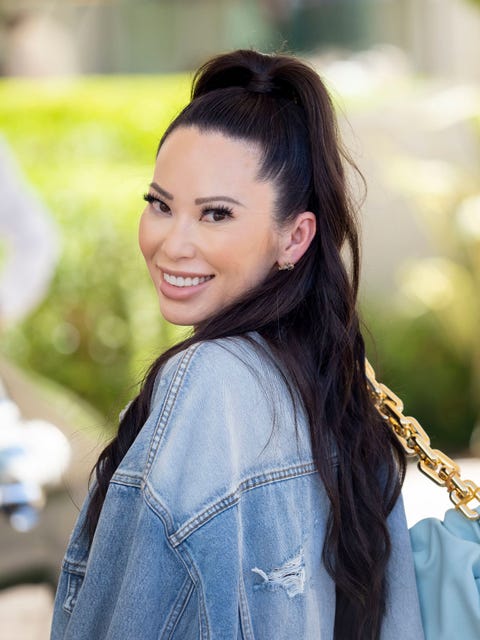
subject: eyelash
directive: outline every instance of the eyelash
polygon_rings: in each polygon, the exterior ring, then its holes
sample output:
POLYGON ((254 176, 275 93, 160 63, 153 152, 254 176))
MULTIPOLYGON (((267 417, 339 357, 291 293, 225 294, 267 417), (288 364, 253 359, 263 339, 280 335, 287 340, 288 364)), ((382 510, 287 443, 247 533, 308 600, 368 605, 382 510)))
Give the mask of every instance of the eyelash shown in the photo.
POLYGON ((204 207, 202 210, 202 217, 207 213, 211 212, 215 213, 219 213, 223 216, 222 220, 214 222, 220 222, 224 220, 229 218, 233 218, 233 210, 225 205, 222 205, 214 207, 204 207))
POLYGON ((150 193, 145 193, 143 197, 144 200, 150 204, 158 203, 161 205, 166 205, 160 199, 150 193))
MULTIPOLYGON (((223 220, 224 219, 233 217, 233 210, 225 205, 216 206, 214 207, 210 206, 202 208, 202 216, 210 212, 219 213, 224 216, 223 220)), ((164 202, 152 194, 150 193, 144 193, 143 199, 147 202, 151 204, 157 203, 169 207, 164 202)))

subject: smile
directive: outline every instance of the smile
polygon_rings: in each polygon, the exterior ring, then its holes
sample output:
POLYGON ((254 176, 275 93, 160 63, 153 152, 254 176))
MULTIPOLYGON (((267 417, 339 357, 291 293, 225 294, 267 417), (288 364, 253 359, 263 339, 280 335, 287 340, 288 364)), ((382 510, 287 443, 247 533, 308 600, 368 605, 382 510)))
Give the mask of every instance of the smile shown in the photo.
POLYGON ((188 277, 176 276, 163 272, 163 279, 169 284, 178 287, 188 287, 197 286, 213 278, 215 276, 202 276, 188 277))

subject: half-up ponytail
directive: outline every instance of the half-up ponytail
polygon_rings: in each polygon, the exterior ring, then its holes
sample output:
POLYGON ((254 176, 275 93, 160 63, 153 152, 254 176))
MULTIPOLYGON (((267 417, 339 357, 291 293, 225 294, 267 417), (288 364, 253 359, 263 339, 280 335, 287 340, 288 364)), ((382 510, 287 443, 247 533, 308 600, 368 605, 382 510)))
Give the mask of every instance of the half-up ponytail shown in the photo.
POLYGON ((334 112, 327 90, 314 70, 293 57, 242 50, 213 58, 200 68, 194 79, 191 101, 166 130, 159 146, 176 127, 195 127, 204 132, 215 131, 233 138, 253 141, 262 151, 259 179, 273 180, 276 190, 275 216, 280 226, 303 211, 311 211, 317 216, 317 234, 293 271, 278 271, 242 298, 199 325, 192 336, 160 356, 153 364, 138 395, 121 421, 117 437, 102 453, 95 469, 97 483, 94 489, 87 518, 90 534, 94 533, 110 478, 147 419, 154 380, 170 356, 197 342, 256 331, 267 341, 291 384, 300 394, 308 416, 314 458, 330 502, 328 529, 323 548, 323 560, 336 585, 335 640, 374 640, 379 638, 385 607, 386 590, 385 573, 391 547, 386 520, 399 495, 406 464, 402 451, 374 408, 368 393, 364 367, 365 349, 356 308, 359 273, 359 251, 356 219, 345 182, 344 156, 338 137, 334 112), (350 272, 342 261, 341 250, 346 243, 351 253, 350 272), (325 451, 336 452, 337 466, 328 466, 325 451))
POLYGON ((284 80, 270 57, 266 65, 264 59, 259 58, 257 52, 249 50, 241 50, 229 54, 225 54, 207 62, 196 72, 192 86, 191 98, 193 100, 215 90, 236 87, 240 87, 249 92, 286 98, 296 101, 297 97, 290 82, 284 80))

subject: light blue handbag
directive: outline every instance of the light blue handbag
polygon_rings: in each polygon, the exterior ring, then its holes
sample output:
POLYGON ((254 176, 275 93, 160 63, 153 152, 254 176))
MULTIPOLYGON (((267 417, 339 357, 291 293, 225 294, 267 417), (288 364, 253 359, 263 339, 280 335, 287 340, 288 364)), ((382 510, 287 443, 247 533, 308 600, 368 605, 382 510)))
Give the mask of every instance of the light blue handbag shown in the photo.
POLYGON ((390 389, 376 380, 374 370, 366 360, 366 371, 369 390, 382 417, 391 427, 408 455, 417 457, 420 470, 438 484, 446 488, 456 508, 447 511, 443 522, 436 518, 427 518, 416 523, 410 530, 410 534, 425 640, 480 640, 480 487, 470 480, 462 480, 459 466, 441 451, 431 448, 429 438, 416 419, 403 415, 403 403, 390 389))
POLYGON ((416 523, 410 530, 419 599, 425 636, 426 640, 435 639, 479 640, 480 636, 480 520, 470 520, 453 508, 446 512, 444 521, 434 518, 427 518, 416 523))

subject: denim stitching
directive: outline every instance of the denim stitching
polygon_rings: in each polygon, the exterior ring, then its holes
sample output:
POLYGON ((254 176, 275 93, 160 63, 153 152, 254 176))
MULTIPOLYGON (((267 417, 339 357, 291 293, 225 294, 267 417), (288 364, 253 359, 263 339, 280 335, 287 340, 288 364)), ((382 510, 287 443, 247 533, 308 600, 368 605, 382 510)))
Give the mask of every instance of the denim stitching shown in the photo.
POLYGON ((178 365, 165 398, 164 402, 154 433, 151 443, 147 462, 145 470, 145 478, 148 477, 158 447, 164 432, 176 400, 189 364, 194 354, 201 344, 201 342, 189 348, 182 357, 178 365))
MULTIPOLYGON (((315 463, 308 463, 264 474, 250 478, 241 483, 231 494, 209 506, 186 523, 185 523, 169 536, 172 546, 177 546, 181 543, 199 527, 215 516, 239 502, 241 495, 247 491, 264 485, 305 475, 316 473, 316 468, 315 463)), ((153 500, 157 502, 154 496, 152 496, 153 500)))
POLYGON ((250 615, 248 604, 248 600, 245 589, 243 574, 240 574, 239 579, 239 613, 242 636, 243 640, 254 640, 254 635, 250 615))
POLYGON ((210 640, 211 636, 210 626, 205 603, 205 597, 203 589, 203 584, 196 566, 186 546, 184 545, 180 547, 174 547, 174 551, 179 555, 187 571, 190 576, 198 594, 198 612, 199 638, 202 640, 210 640))
POLYGON ((180 590, 173 606, 170 612, 166 625, 162 634, 162 638, 169 640, 172 638, 178 623, 181 619, 183 613, 192 595, 194 588, 194 584, 188 575, 184 584, 180 590))
MULTIPOLYGON (((166 539, 190 578, 199 595, 199 631, 201 640, 210 640, 210 635, 209 624, 203 596, 202 584, 195 566, 190 556, 186 550, 171 545, 170 538, 167 534, 166 539)), ((154 514, 162 520, 166 531, 168 531, 168 524, 172 529, 171 518, 168 512, 154 496, 151 492, 149 485, 145 483, 142 493, 146 504, 151 509, 154 514)))
POLYGON ((79 591, 83 583, 84 576, 74 573, 68 573, 67 591, 66 596, 62 607, 64 611, 70 614, 72 613, 76 603, 78 596, 79 591))
POLYGON ((134 488, 141 488, 143 483, 141 477, 127 474, 125 473, 115 473, 110 481, 112 484, 116 484, 124 486, 130 486, 134 488))
POLYGON ((86 563, 78 563, 66 560, 64 560, 62 564, 62 569, 69 573, 75 573, 75 574, 83 577, 86 572, 86 563))

